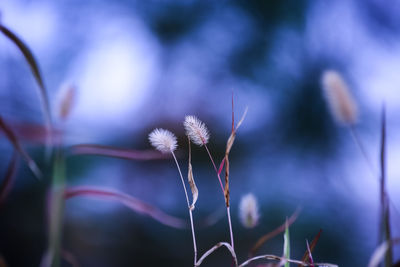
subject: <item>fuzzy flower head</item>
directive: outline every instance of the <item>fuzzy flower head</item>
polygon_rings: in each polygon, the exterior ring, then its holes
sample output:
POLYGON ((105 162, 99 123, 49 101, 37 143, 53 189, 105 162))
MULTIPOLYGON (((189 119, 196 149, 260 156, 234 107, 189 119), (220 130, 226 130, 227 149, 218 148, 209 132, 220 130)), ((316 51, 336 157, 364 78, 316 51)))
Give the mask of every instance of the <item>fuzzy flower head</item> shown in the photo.
POLYGON ((186 135, 189 137, 192 142, 200 146, 202 146, 208 143, 209 139, 209 132, 207 128, 204 123, 194 116, 186 116, 184 122, 184 127, 186 131, 186 135))
POLYGON ((333 117, 339 123, 344 125, 348 125, 353 124, 357 121, 358 113, 357 106, 350 92, 346 83, 338 72, 332 70, 328 70, 323 73, 321 81, 324 95, 333 117))
POLYGON ((259 216, 258 204, 256 199, 254 195, 250 193, 245 195, 241 198, 241 200, 239 206, 239 217, 241 222, 243 226, 247 228, 251 228, 255 227, 258 223, 260 215, 259 216))
POLYGON ((157 128, 152 131, 149 135, 149 140, 152 146, 154 147, 158 150, 163 153, 167 153, 175 151, 177 147, 177 139, 175 135, 171 132, 167 130, 159 128, 157 128))

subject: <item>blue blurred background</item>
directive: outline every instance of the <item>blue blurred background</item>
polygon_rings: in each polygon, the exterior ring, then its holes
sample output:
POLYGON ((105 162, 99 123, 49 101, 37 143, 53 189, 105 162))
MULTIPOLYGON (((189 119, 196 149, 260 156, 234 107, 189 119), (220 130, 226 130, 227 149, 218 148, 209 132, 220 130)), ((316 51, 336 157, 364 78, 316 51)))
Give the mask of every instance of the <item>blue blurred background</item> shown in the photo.
MULTIPOLYGON (((174 132, 179 138, 179 159, 186 173, 187 147, 182 122, 185 115, 195 115, 205 122, 211 133, 209 148, 218 160, 222 159, 231 125, 231 95, 234 94, 236 118, 240 117, 247 105, 249 110, 231 153, 231 193, 233 225, 237 252, 242 262, 257 238, 278 226, 301 205, 303 211, 291 228, 292 258, 300 259, 306 249, 305 239, 311 240, 322 228, 321 238, 313 254, 315 260, 334 263, 344 266, 365 266, 378 243, 379 199, 378 179, 372 176, 347 128, 337 126, 331 117, 321 94, 320 75, 327 68, 342 72, 359 104, 360 118, 357 128, 370 156, 378 168, 380 109, 385 101, 388 120, 388 191, 393 203, 400 208, 400 118, 397 114, 400 110, 400 2, 375 0, 297 1, 185 1, 181 0, 159 1, 99 1, 1 0, 0 5, 1 21, 28 44, 38 61, 49 92, 52 108, 57 111, 59 91, 70 83, 77 87, 76 102, 64 127, 66 145, 93 143, 135 149, 150 149, 146 136, 154 127, 164 127, 174 132), (242 227, 238 219, 238 204, 241 196, 251 191, 258 199, 261 213, 260 225, 250 231, 242 227)), ((74 255, 81 266, 189 266, 192 262, 192 244, 190 231, 173 229, 133 212, 118 204, 76 197, 66 203, 62 246, 74 255)), ((76 156, 67 159, 67 185, 91 185, 112 187, 150 203, 168 213, 187 219, 187 210, 177 171, 172 160, 140 162, 90 156, 76 156)), ((0 252, 11 266, 38 266, 46 248, 45 197, 49 182, 35 180, 24 164, 19 164, 17 182, 0 213, 0 252)), ((0 35, 0 114, 14 125, 42 124, 42 114, 35 81, 22 55, 8 39, 0 35)), ((193 148, 193 170, 200 193, 194 216, 198 222, 224 205, 217 179, 204 149, 193 148)), ((219 241, 227 241, 229 237, 226 219, 222 212, 220 221, 207 228, 198 227, 198 246, 201 253, 219 241)), ((13 148, 2 134, 0 140, 0 156, 1 176, 5 173, 13 148)), ((30 139, 23 143, 39 165, 43 164, 43 144, 30 139)), ((232 261, 223 249, 208 259, 203 266, 228 266, 232 261)), ((283 236, 278 236, 263 246, 259 253, 282 254, 283 236)), ((399 236, 400 213, 392 208, 393 236, 399 236)), ((400 250, 396 248, 395 259, 399 260, 400 250)))

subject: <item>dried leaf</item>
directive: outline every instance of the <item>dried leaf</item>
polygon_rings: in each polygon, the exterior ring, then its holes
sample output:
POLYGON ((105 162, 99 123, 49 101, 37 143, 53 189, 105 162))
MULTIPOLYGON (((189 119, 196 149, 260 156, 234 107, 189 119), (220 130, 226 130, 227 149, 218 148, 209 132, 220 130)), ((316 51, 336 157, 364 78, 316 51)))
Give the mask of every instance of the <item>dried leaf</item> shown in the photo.
POLYGON ((45 120, 46 125, 49 132, 52 127, 50 107, 47 93, 40 71, 37 62, 34 57, 27 45, 10 30, 3 25, 0 24, 0 31, 10 40, 16 45, 23 55, 25 59, 30 67, 33 74, 39 86, 45 120))
POLYGON ((71 155, 91 155, 111 157, 120 158, 130 160, 149 160, 164 159, 170 157, 170 154, 163 154, 153 150, 141 150, 143 151, 136 150, 122 149, 114 147, 108 146, 99 145, 91 144, 82 144, 78 145, 74 145, 69 148, 71 155))
POLYGON ((113 201, 117 201, 138 213, 147 215, 151 217, 161 223, 168 226, 176 228, 187 228, 188 226, 184 220, 172 216, 167 214, 155 207, 138 199, 121 192, 115 191, 108 188, 100 188, 88 186, 80 186, 78 187, 70 187, 66 189, 64 195, 65 199, 68 199, 79 196, 94 197, 102 200, 113 201))
POLYGON ((310 267, 314 267, 312 253, 309 245, 308 240, 306 240, 307 250, 310 263, 310 267))
POLYGON ((225 181, 224 194, 226 207, 229 207, 230 205, 230 199, 229 182, 229 168, 230 168, 228 155, 225 155, 225 181))
POLYGON ((22 147, 18 139, 13 131, 5 122, 1 116, 0 117, 0 127, 4 132, 6 136, 14 147, 22 157, 27 163, 28 166, 34 175, 39 179, 41 178, 42 174, 40 170, 37 166, 35 162, 29 155, 22 147))
MULTIPOLYGON (((286 223, 286 222, 284 223, 272 231, 258 239, 258 240, 252 248, 250 252, 250 255, 254 255, 259 248, 266 242, 270 239, 285 231, 286 223)), ((289 226, 293 224, 297 218, 301 210, 300 208, 297 208, 295 212, 290 216, 288 220, 288 224, 289 226)))
POLYGON ((188 176, 188 180, 192 193, 192 204, 190 205, 190 209, 193 210, 195 209, 195 204, 197 201, 199 192, 194 180, 192 168, 191 161, 191 149, 190 138, 188 138, 189 150, 189 157, 188 176))
POLYGON ((0 187, 0 205, 4 204, 4 203, 14 184, 16 172, 17 170, 18 156, 15 150, 14 150, 11 161, 10 162, 6 172, 5 177, 0 187))
MULTIPOLYGON (((232 131, 230 137, 229 137, 227 142, 224 160, 225 164, 225 184, 224 193, 226 206, 229 207, 230 200, 229 181, 229 154, 234 142, 236 136, 236 132, 242 123, 247 113, 248 108, 246 107, 245 111, 242 116, 242 117, 236 127, 235 129, 234 126, 234 121, 232 121, 232 131)), ((232 119, 234 119, 234 114, 232 110, 232 119)), ((232 108, 233 106, 233 99, 232 101, 232 108)))
MULTIPOLYGON (((310 246, 308 250, 308 247, 302 258, 302 261, 307 262, 309 258, 310 259, 311 259, 310 257, 311 253, 315 247, 319 239, 322 232, 322 229, 320 229, 318 233, 314 238, 312 241, 310 246)), ((299 267, 301 267, 300 264, 299 267)), ((308 241, 307 244, 308 246, 308 241)))
POLYGON ((235 129, 235 131, 237 131, 239 127, 240 127, 244 120, 246 116, 248 111, 248 107, 246 107, 244 112, 242 116, 235 129))

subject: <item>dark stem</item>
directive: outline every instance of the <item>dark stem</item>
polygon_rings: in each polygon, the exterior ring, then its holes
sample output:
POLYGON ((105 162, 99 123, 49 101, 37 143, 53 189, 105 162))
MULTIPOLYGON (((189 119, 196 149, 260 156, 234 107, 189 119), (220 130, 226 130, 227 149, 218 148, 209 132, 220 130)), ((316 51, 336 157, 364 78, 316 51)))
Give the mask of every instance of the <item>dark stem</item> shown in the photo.
POLYGON ((392 246, 390 240, 391 240, 390 223, 389 209, 388 200, 385 187, 386 181, 386 118, 385 109, 384 105, 382 109, 381 134, 381 138, 380 161, 380 189, 381 211, 381 228, 384 233, 384 240, 388 242, 389 246, 385 256, 385 266, 390 267, 392 266, 392 246))

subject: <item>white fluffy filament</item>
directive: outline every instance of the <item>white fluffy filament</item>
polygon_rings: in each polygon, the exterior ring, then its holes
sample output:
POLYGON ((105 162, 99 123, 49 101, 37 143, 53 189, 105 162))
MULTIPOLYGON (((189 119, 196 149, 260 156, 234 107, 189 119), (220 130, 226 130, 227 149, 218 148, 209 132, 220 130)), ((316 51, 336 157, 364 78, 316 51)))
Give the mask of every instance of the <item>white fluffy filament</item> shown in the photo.
POLYGON ((149 135, 149 140, 152 146, 154 147, 158 150, 163 153, 167 153, 175 151, 177 147, 177 139, 175 135, 171 132, 167 130, 159 128, 157 128, 152 131, 149 135))
POLYGON ((209 139, 209 132, 207 128, 204 123, 194 116, 186 116, 184 122, 184 127, 186 131, 186 135, 189 137, 192 142, 200 146, 202 146, 208 143, 209 139))

